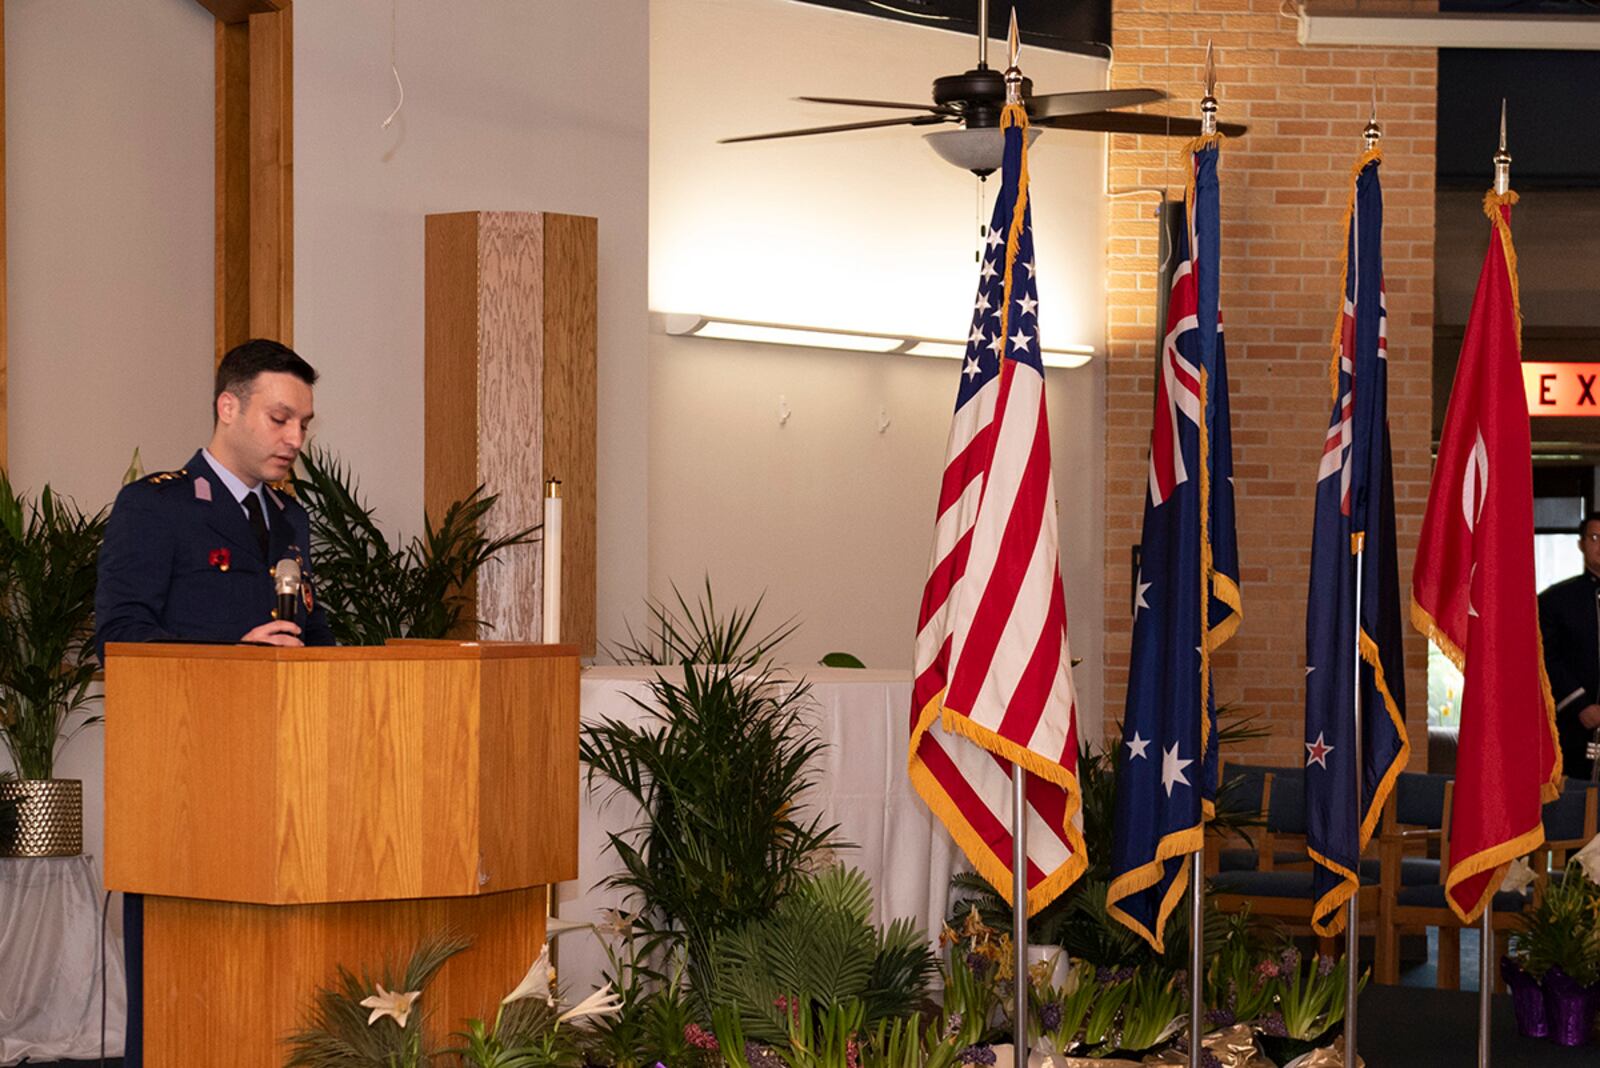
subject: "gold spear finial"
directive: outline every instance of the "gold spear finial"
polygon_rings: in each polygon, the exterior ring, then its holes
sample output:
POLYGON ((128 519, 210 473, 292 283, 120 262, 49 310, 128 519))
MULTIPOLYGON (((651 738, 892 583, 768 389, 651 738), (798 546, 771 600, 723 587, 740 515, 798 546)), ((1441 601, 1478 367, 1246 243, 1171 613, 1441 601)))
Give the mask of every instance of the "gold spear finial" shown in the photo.
POLYGON ((1372 89, 1372 98, 1370 116, 1363 134, 1367 150, 1371 151, 1377 147, 1382 135, 1382 131, 1377 119, 1377 100, 1376 85, 1372 89))
POLYGON ((1510 190, 1510 167, 1512 159, 1507 150, 1506 101, 1503 97, 1500 124, 1499 146, 1493 160, 1495 170, 1494 189, 1497 195, 1503 196, 1510 190))
POLYGON ((1007 103, 1011 105, 1020 105, 1022 101, 1022 76, 1019 65, 1020 43, 1016 10, 1014 5, 1011 10, 1008 33, 1008 49, 1009 61, 1005 76, 1007 103))
POLYGON ((1217 133, 1217 119, 1218 103, 1215 95, 1216 81, 1213 42, 1208 40, 1207 46, 1205 72, 1205 94, 1201 102, 1201 112, 1202 134, 1207 137, 1217 133))

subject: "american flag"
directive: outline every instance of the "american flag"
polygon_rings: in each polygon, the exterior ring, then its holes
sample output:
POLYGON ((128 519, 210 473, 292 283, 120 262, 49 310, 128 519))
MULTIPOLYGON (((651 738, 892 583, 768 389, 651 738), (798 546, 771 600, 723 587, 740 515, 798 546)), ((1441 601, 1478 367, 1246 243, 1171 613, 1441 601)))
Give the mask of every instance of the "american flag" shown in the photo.
POLYGON ((1326 937, 1340 932, 1346 919, 1339 908, 1357 892, 1359 861, 1394 782, 1407 763, 1409 748, 1404 722, 1404 678, 1393 481, 1387 411, 1386 311, 1381 260, 1382 200, 1377 149, 1359 161, 1348 223, 1345 281, 1334 341, 1332 410, 1318 472, 1307 616, 1305 755, 1308 850, 1315 863, 1313 928, 1326 937), (1360 686, 1363 732, 1358 740, 1354 725, 1358 558, 1360 562, 1360 686), (1359 804, 1355 793, 1352 760, 1362 760, 1362 792, 1359 804))
POLYGON ((919 615, 908 771, 916 788, 983 876, 1009 901, 1012 896, 1011 767, 1019 763, 1027 772, 1028 913, 1036 912, 1072 883, 1085 866, 1076 765, 1075 701, 1058 556, 1058 537, 1040 347, 1022 108, 1008 105, 1002 118, 1005 140, 1002 181, 989 228, 940 489, 933 553, 919 615))
POLYGON ((1216 140, 1204 139, 1194 148, 1184 231, 1173 253, 1176 262, 1158 371, 1139 571, 1135 581, 1133 636, 1117 789, 1108 913, 1163 952, 1166 921, 1189 883, 1184 857, 1203 846, 1203 823, 1216 797, 1215 703, 1210 684, 1210 654, 1237 629, 1241 610, 1233 504, 1230 416, 1219 294, 1220 238, 1216 140))

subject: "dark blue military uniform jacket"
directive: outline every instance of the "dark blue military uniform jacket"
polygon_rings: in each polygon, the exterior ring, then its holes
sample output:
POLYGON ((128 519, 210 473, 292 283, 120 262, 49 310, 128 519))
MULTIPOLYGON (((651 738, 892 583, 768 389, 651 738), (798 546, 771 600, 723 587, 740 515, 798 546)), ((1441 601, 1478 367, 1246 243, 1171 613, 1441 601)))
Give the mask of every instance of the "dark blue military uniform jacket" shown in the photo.
POLYGON ((265 560, 245 512, 199 451, 182 470, 151 475, 123 487, 113 506, 100 556, 96 604, 96 648, 103 661, 105 643, 180 640, 234 643, 255 627, 272 620, 276 601, 271 569, 281 558, 295 558, 300 563, 305 586, 296 621, 307 645, 334 645, 325 612, 315 594, 309 542, 309 522, 304 508, 289 495, 266 489, 270 546, 265 560))
POLYGON ((1600 701, 1600 579, 1586 571, 1549 587, 1538 598, 1539 615, 1546 668, 1556 709, 1556 717, 1565 775, 1580 778, 1589 778, 1592 765, 1585 751, 1592 732, 1583 727, 1578 717, 1584 707, 1600 701))

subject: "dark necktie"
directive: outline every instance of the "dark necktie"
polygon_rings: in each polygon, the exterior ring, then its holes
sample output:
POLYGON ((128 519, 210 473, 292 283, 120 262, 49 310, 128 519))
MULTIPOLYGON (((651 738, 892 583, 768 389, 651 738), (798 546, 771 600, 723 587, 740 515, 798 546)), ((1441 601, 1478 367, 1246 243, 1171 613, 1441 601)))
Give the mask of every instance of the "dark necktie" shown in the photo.
POLYGON ((269 547, 269 535, 258 492, 252 490, 247 493, 243 502, 251 527, 255 534, 263 561, 267 558, 269 547))

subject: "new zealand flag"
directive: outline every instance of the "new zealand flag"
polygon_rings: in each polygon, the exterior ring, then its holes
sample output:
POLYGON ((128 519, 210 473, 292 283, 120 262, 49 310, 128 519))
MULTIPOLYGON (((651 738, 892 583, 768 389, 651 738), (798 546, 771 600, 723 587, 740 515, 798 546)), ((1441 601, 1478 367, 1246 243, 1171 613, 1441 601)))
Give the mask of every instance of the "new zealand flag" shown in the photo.
POLYGON ((1377 149, 1359 162, 1347 231, 1347 258, 1341 310, 1334 338, 1333 407, 1318 474, 1307 624, 1306 703, 1305 715, 1307 842, 1315 864, 1313 928, 1321 935, 1334 935, 1345 927, 1341 907, 1357 892, 1359 860, 1409 752, 1404 720, 1402 639, 1386 385, 1387 365, 1386 318, 1381 259, 1382 203, 1377 149), (1361 733, 1357 739, 1354 701, 1359 670, 1361 733), (1361 797, 1358 804, 1352 760, 1361 760, 1361 797))

